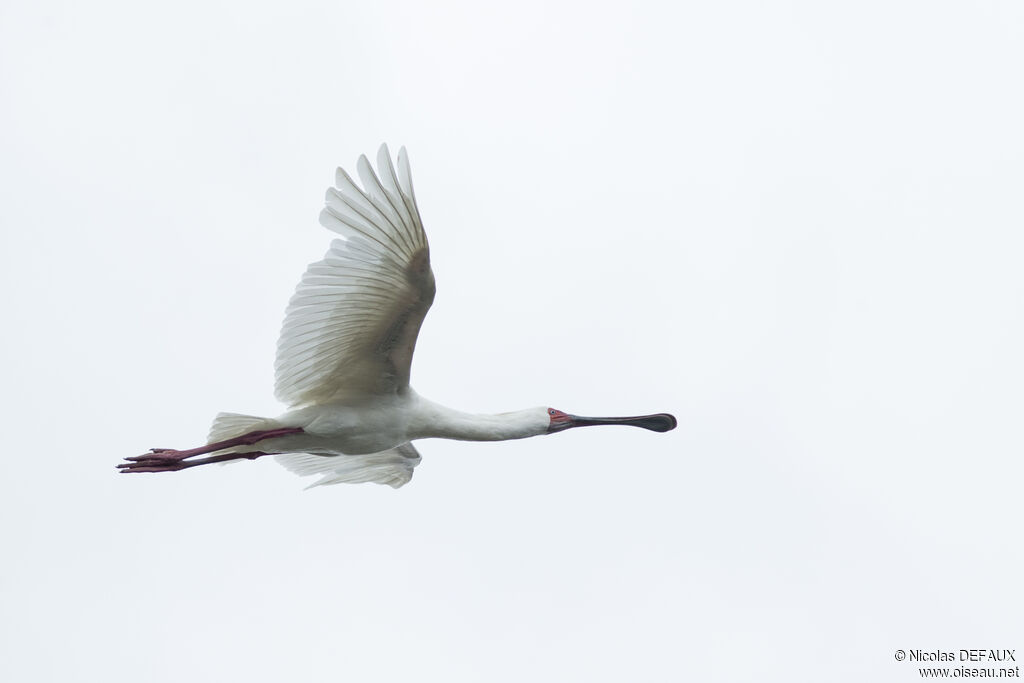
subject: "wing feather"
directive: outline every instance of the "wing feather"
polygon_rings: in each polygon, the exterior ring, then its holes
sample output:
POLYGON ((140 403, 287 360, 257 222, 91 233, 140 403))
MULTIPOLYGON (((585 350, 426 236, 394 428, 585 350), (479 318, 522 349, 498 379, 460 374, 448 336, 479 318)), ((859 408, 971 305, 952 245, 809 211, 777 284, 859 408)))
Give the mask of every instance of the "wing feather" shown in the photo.
POLYGON ((336 186, 325 192, 325 207, 320 216, 320 224, 346 238, 334 240, 323 259, 309 266, 290 301, 278 345, 275 392, 278 398, 293 407, 370 394, 391 394, 408 386, 411 361, 420 326, 434 298, 435 284, 429 261, 429 248, 412 190, 411 175, 404 149, 399 153, 397 176, 385 144, 378 152, 378 176, 364 155, 356 165, 365 190, 360 188, 342 168, 336 171, 336 186))
POLYGON ((397 488, 411 481, 414 469, 419 463, 421 458, 418 452, 411 443, 406 443, 386 451, 360 456, 339 455, 325 456, 305 453, 283 454, 277 456, 278 462, 288 470, 300 476, 323 475, 307 488, 342 483, 358 483, 371 482, 388 485, 397 488))
MULTIPOLYGON (((407 220, 399 214, 396 204, 383 186, 366 157, 362 156, 358 161, 357 170, 366 190, 367 198, 387 221, 398 237, 398 240, 409 253, 415 249, 413 245, 414 241, 409 234, 406 227, 407 220)), ((404 202, 397 205, 404 207, 404 202)))
MULTIPOLYGON (((412 181, 410 165, 409 165, 407 152, 404 146, 400 148, 398 155, 399 175, 400 184, 403 196, 408 198, 415 208, 415 194, 412 181)), ((417 211, 416 216, 419 221, 418 212, 417 211)))
POLYGON ((379 150, 377 159, 382 181, 387 195, 398 200, 394 202, 394 208, 401 217, 404 229, 409 237, 413 237, 417 230, 422 230, 422 226, 418 226, 418 213, 409 211, 409 207, 405 200, 389 154, 383 153, 379 150))

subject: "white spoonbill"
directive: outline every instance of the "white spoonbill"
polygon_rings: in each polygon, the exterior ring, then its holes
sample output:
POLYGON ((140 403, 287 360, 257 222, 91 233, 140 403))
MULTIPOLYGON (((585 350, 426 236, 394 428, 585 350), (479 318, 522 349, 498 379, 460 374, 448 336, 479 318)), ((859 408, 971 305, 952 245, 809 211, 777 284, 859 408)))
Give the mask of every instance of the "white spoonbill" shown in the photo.
POLYGON ((406 150, 399 150, 396 173, 386 144, 379 147, 376 174, 364 155, 356 164, 363 186, 362 190, 344 170, 337 169, 335 187, 328 188, 319 223, 346 238, 334 240, 324 258, 309 266, 288 306, 277 349, 275 395, 291 409, 275 419, 221 412, 214 421, 206 445, 188 450, 156 449, 118 465, 122 473, 169 472, 217 462, 277 455, 281 465, 300 475, 323 475, 314 485, 371 482, 399 487, 408 482, 421 458, 411 441, 428 438, 486 441, 518 439, 589 425, 630 425, 664 433, 676 427, 676 419, 670 414, 607 418, 578 417, 546 406, 493 415, 461 413, 420 397, 409 385, 410 367, 418 332, 436 294, 428 244, 417 207, 406 150))

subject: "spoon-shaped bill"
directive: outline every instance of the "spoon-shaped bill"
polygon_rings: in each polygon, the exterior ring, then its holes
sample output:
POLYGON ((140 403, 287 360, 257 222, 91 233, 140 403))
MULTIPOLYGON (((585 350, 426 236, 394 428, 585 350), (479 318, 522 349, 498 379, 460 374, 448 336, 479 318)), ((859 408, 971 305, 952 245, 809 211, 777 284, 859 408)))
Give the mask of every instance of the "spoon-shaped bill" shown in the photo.
POLYGON ((602 425, 622 425, 639 427, 658 432, 668 432, 677 426, 677 419, 670 414, 661 413, 652 415, 629 417, 586 417, 570 415, 572 420, 571 427, 602 425))

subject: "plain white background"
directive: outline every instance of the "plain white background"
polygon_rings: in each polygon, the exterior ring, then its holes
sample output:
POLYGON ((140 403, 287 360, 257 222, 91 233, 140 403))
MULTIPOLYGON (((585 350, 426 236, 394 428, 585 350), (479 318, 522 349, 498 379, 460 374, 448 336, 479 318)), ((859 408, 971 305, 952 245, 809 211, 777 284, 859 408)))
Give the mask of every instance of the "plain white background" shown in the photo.
POLYGON ((1015 648, 1024 660, 1021 464, 1024 126, 1024 12, 1016 2, 431 3, 3 2, 0 6, 0 275, 3 285, 3 451, 0 484, 0 678, 9 681, 917 681, 916 664, 894 662, 895 649, 1015 648), (197 446, 217 410, 274 415, 272 359, 284 307, 305 265, 323 255, 331 236, 315 220, 335 168, 386 143, 408 147, 439 290, 419 340, 412 381, 423 396, 479 413, 546 405, 581 414, 676 413, 681 426, 667 435, 628 429, 591 429, 500 445, 423 441, 423 462, 408 487, 342 486, 313 490, 269 460, 165 475, 118 477, 115 463, 149 448, 197 446))

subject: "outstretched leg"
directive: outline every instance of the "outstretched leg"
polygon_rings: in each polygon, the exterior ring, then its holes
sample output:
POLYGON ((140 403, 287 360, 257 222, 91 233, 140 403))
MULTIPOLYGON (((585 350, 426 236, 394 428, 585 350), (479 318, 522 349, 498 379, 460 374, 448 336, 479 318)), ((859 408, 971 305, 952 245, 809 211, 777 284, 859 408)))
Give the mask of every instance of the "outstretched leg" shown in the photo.
POLYGON ((152 449, 152 453, 124 458, 128 462, 117 465, 122 473, 176 471, 194 466, 243 458, 252 459, 273 453, 261 452, 228 453, 201 459, 189 460, 195 456, 239 446, 251 446, 261 441, 303 432, 302 427, 285 427, 275 429, 254 431, 229 439, 188 450, 152 449))
POLYGON ((139 461, 124 463, 117 465, 122 473, 153 472, 165 472, 176 471, 197 466, 229 461, 239 459, 245 459, 254 460, 259 457, 280 454, 268 452, 255 451, 240 453, 229 453, 205 458, 185 460, 179 459, 171 459, 161 460, 158 455, 139 461))

